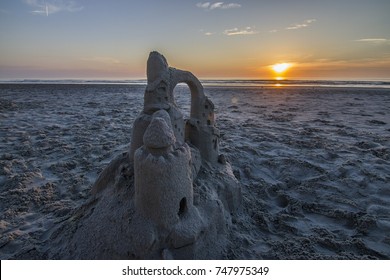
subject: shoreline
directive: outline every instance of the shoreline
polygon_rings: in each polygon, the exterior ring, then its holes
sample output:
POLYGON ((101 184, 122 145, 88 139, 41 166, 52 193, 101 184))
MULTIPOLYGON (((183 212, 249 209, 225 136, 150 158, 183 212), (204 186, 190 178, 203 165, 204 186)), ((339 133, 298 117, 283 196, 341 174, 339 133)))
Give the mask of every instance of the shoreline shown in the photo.
MULTIPOLYGON (((286 80, 275 80, 271 79, 267 80, 239 79, 236 80, 232 79, 223 79, 219 80, 211 79, 201 80, 204 88, 225 87, 244 88, 249 87, 247 88, 257 87, 261 88, 265 87, 278 88, 282 87, 286 88, 291 87, 302 87, 304 88, 309 87, 320 88, 324 87, 335 88, 370 88, 390 89, 390 80, 286 80)), ((75 80, 71 79, 69 80, 30 80, 0 81, 0 85, 6 84, 35 85, 40 84, 57 85, 55 84, 64 85, 112 85, 121 85, 142 86, 146 86, 146 79, 124 80, 75 80)), ((181 87, 183 84, 179 84, 181 87)))

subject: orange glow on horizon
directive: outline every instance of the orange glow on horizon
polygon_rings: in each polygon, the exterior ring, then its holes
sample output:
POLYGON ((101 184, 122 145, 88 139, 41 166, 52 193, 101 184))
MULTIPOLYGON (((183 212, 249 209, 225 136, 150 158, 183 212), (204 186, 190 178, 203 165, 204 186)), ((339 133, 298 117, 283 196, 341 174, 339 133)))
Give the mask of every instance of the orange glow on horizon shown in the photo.
POLYGON ((280 81, 284 80, 286 78, 285 75, 287 71, 291 68, 292 64, 283 62, 284 63, 280 63, 274 64, 269 66, 273 73, 273 76, 275 80, 280 81))

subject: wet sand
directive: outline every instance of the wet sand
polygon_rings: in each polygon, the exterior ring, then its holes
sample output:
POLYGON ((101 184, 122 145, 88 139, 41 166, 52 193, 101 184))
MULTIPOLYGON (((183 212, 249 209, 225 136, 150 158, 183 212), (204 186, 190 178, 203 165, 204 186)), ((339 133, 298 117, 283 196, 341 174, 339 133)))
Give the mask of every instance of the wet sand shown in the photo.
MULTIPOLYGON (((225 154, 242 186, 244 205, 242 213, 234 217, 234 224, 225 258, 233 259, 390 259, 390 89, 299 87, 206 87, 205 92, 216 106, 216 122, 222 134, 220 141, 221 152, 225 154)), ((103 168, 117 155, 128 149, 133 121, 142 109, 144 86, 114 85, 26 85, 3 85, 0 89, 0 259, 46 259, 50 254, 51 242, 50 237, 54 230, 88 199, 91 186, 103 168)), ((189 89, 183 85, 175 89, 178 105, 188 113, 190 100, 189 89)))

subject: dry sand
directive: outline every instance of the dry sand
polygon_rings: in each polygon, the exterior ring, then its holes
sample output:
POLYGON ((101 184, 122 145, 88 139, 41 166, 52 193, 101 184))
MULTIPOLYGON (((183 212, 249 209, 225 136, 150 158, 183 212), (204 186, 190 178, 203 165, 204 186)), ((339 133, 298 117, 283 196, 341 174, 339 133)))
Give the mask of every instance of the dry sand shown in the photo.
MULTIPOLYGON (((390 259, 390 89, 298 87, 206 87, 205 92, 215 104, 217 125, 221 132, 221 152, 225 154, 242 186, 244 205, 242 213, 234 217, 234 223, 225 257, 231 259, 364 259, 369 258, 390 259)), ((50 235, 87 200, 90 188, 101 170, 117 155, 128 149, 133 122, 142 108, 144 86, 113 85, 0 85, 0 259, 45 259, 50 255, 51 245, 50 235)), ((189 114, 190 95, 187 87, 179 85, 175 90, 178 103, 189 114)))

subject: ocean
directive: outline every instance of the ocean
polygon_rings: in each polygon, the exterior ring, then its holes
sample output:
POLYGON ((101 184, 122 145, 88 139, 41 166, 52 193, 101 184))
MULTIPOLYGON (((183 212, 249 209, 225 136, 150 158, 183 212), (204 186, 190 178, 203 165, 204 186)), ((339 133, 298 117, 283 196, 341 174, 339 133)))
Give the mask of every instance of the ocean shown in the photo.
MULTIPOLYGON (((276 87, 285 86, 295 86, 318 87, 355 87, 372 88, 390 88, 390 80, 312 80, 291 80, 287 79, 283 80, 279 80, 247 79, 203 79, 201 81, 204 87, 210 86, 251 87, 278 86, 276 87)), ((47 80, 26 79, 22 80, 14 80, 0 81, 0 83, 27 84, 115 84, 138 85, 146 85, 147 81, 144 79, 120 80, 89 80, 73 79, 47 80)))

